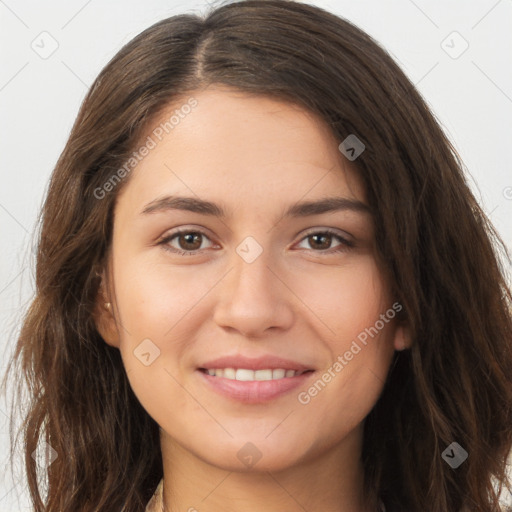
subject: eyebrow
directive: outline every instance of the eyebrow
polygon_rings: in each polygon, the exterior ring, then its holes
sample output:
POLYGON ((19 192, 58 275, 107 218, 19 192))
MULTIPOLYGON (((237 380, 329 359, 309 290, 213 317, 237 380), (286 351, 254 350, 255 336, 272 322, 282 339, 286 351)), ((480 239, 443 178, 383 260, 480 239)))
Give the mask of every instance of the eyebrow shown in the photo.
MULTIPOLYGON (((146 214, 165 212, 171 210, 183 210, 216 217, 223 218, 227 217, 226 211, 220 206, 212 202, 192 197, 174 196, 166 196, 150 202, 146 205, 141 213, 146 214)), ((289 207, 285 212, 283 217, 303 217, 337 211, 341 211, 346 210, 363 213, 371 213, 370 207, 358 200, 341 197, 329 197, 314 201, 299 202, 289 207)))

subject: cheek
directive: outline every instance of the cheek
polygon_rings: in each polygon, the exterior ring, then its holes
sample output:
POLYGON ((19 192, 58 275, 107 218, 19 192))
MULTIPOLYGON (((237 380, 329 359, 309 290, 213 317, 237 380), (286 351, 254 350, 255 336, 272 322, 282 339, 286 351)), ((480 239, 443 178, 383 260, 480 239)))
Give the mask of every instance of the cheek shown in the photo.
POLYGON ((332 266, 313 272, 303 272, 294 287, 294 291, 311 312, 311 323, 316 316, 316 325, 323 325, 322 331, 331 346, 337 346, 341 350, 349 339, 352 339, 367 328, 374 325, 380 314, 384 313, 390 306, 387 288, 373 257, 369 255, 356 257, 346 265, 337 267, 332 266))
POLYGON ((147 261, 141 257, 134 257, 130 259, 120 257, 115 268, 116 297, 122 316, 122 323, 125 328, 124 337, 140 340, 147 338, 158 340, 180 339, 186 328, 191 312, 201 310, 197 307, 199 300, 209 292, 218 280, 218 276, 189 266, 171 268, 167 265, 147 261))
POLYGON ((346 362, 343 370, 346 374, 345 379, 352 379, 352 390, 356 391, 356 382, 361 385, 360 393, 364 393, 364 388, 370 390, 375 387, 375 393, 381 388, 385 380, 388 366, 393 352, 392 340, 394 325, 386 314, 392 304, 388 288, 373 258, 367 258, 361 262, 361 267, 359 272, 350 273, 345 277, 338 308, 332 320, 336 334, 332 342, 335 359, 341 354, 346 362))
POLYGON ((391 306, 388 289, 373 258, 358 259, 357 265, 345 268, 321 280, 309 278, 309 289, 308 304, 322 322, 315 322, 319 326, 319 333, 329 354, 326 366, 319 372, 318 379, 302 394, 300 403, 309 408, 312 416, 325 417, 325 431, 337 435, 361 422, 376 402, 382 390, 393 353, 392 337, 393 325, 389 317, 387 323, 380 318, 391 306))
POLYGON ((181 388, 177 383, 183 380, 184 369, 180 365, 190 340, 190 324, 186 322, 198 296, 204 295, 205 291, 195 290, 193 285, 177 272, 172 273, 160 266, 145 263, 141 258, 118 258, 114 263, 114 278, 120 336, 120 350, 124 366, 133 391, 150 415, 164 410, 171 402, 177 407, 185 406, 182 402, 185 398, 181 388))

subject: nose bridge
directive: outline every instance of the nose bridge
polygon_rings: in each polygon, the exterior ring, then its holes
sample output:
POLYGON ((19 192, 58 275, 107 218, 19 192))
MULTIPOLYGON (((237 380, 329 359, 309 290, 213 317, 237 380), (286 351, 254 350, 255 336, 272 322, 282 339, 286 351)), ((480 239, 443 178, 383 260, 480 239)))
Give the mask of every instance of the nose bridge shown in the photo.
POLYGON ((230 262, 231 271, 226 275, 219 297, 215 313, 216 322, 221 326, 234 328, 246 334, 254 335, 271 327, 284 327, 292 318, 290 306, 286 293, 286 287, 279 285, 278 280, 272 271, 271 251, 263 247, 252 237, 247 237, 236 248, 230 262))
POLYGON ((254 300, 265 299, 267 295, 271 295, 275 292, 272 281, 275 277, 268 267, 272 265, 270 255, 270 251, 268 248, 264 249, 253 237, 248 237, 237 246, 232 258, 232 270, 228 279, 230 280, 231 298, 251 302, 254 300))

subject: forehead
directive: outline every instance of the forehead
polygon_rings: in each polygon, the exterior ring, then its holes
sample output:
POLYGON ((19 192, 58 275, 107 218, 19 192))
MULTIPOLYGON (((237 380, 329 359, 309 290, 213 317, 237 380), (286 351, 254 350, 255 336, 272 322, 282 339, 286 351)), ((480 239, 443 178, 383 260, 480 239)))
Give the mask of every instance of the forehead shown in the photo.
POLYGON ((322 119, 297 105, 263 96, 252 95, 229 88, 216 86, 190 95, 172 103, 149 125, 141 143, 149 142, 150 150, 136 165, 129 182, 121 195, 132 204, 147 202, 164 193, 194 195, 229 204, 253 202, 261 206, 335 194, 364 200, 364 189, 356 171, 338 150, 339 142, 322 119), (192 96, 195 101, 193 108, 182 108, 192 96))

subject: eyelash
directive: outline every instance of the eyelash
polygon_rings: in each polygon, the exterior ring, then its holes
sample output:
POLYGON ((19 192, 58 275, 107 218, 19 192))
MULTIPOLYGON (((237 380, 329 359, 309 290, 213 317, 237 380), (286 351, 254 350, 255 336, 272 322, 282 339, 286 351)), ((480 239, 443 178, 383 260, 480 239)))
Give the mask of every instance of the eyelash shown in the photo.
MULTIPOLYGON (((332 254, 346 251, 354 247, 354 243, 344 238, 332 229, 327 228, 323 230, 313 231, 306 234, 300 241, 300 242, 314 235, 323 234, 329 235, 341 242, 337 248, 333 249, 312 251, 321 254, 332 254)), ((188 234, 198 234, 209 239, 209 237, 203 231, 199 230, 182 229, 170 234, 161 240, 157 245, 162 245, 164 249, 172 253, 187 256, 192 256, 201 252, 201 249, 193 251, 187 251, 170 247, 168 243, 179 235, 188 234)))

